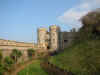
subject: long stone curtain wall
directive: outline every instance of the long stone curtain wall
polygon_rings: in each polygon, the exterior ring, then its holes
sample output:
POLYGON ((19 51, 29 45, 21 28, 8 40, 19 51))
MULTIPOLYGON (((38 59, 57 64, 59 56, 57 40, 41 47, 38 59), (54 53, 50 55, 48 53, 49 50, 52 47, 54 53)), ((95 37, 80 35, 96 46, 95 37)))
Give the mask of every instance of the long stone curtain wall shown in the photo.
MULTIPOLYGON (((27 50, 20 50, 22 54, 23 55, 19 58, 18 62, 25 61, 29 60, 28 59, 28 55, 27 50)), ((3 55, 3 59, 4 58, 7 56, 11 56, 10 55, 12 52, 12 50, 1 50, 3 55)))
POLYGON ((27 50, 31 48, 34 48, 34 44, 33 43, 29 43, 19 42, 8 40, 6 40, 0 39, 0 50, 2 51, 3 57, 3 58, 7 56, 11 56, 9 55, 11 54, 13 49, 17 49, 21 51, 22 52, 22 56, 20 60, 25 60, 25 62, 28 58, 27 50))
POLYGON ((34 47, 34 44, 32 43, 18 42, 9 40, 6 40, 0 39, 0 46, 3 47, 4 46, 9 48, 10 47, 34 47))
POLYGON ((48 54, 48 51, 46 49, 42 48, 38 48, 38 46, 33 44, 34 43, 29 43, 19 42, 8 40, 4 40, 0 39, 0 50, 2 51, 3 57, 4 59, 6 56, 10 56, 11 52, 12 54, 13 49, 16 49, 22 52, 22 56, 21 57, 18 61, 20 62, 21 61, 27 61, 28 59, 28 52, 27 54, 28 51, 27 50, 31 48, 33 48, 35 51, 35 56, 33 57, 39 57, 37 56, 48 54))

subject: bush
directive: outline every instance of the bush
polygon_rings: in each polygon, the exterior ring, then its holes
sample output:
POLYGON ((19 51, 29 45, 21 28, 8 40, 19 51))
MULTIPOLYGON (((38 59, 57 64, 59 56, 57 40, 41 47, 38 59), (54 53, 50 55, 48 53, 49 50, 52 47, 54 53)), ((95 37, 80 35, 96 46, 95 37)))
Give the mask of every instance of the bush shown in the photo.
POLYGON ((22 55, 21 51, 17 50, 18 49, 13 49, 13 50, 10 56, 11 56, 11 58, 15 61, 13 62, 17 62, 18 58, 20 58, 22 55))
POLYGON ((9 70, 12 66, 14 63, 14 62, 11 57, 7 56, 6 56, 4 60, 5 70, 9 70))
POLYGON ((2 50, 0 50, 0 75, 3 75, 4 70, 4 66, 2 62, 2 50))
POLYGON ((30 59, 31 58, 35 55, 35 50, 31 48, 31 49, 26 50, 28 51, 28 55, 30 59))
POLYGON ((2 53, 0 49, 0 64, 2 61, 2 53))
POLYGON ((4 65, 0 63, 0 75, 3 75, 4 71, 5 73, 4 66, 4 65))

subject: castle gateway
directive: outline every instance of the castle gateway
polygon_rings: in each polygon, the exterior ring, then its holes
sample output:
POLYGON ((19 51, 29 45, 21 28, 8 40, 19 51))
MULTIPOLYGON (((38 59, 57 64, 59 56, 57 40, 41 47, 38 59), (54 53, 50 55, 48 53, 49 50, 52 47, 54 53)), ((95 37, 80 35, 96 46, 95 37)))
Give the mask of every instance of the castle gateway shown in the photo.
POLYGON ((38 32, 38 47, 44 49, 44 50, 53 51, 63 50, 63 49, 68 47, 70 45, 76 34, 75 29, 74 29, 69 32, 62 32, 59 26, 53 25, 49 27, 49 31, 45 28, 39 28, 37 32, 38 32))

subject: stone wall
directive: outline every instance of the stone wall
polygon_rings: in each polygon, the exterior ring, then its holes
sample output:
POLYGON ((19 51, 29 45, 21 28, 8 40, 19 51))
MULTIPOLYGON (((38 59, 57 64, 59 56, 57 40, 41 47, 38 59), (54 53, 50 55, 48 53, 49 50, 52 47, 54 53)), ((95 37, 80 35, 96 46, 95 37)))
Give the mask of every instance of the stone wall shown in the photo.
POLYGON ((32 43, 19 42, 8 40, 0 39, 0 50, 2 50, 3 56, 4 57, 9 56, 11 53, 13 49, 17 49, 21 51, 23 54, 22 58, 25 60, 27 60, 27 55, 28 57, 27 52, 27 50, 31 48, 34 48, 34 44, 32 43))
POLYGON ((68 47, 73 43, 71 42, 75 39, 76 35, 76 32, 60 32, 60 39, 61 37, 60 41, 59 45, 60 43, 60 49, 64 49, 68 47))

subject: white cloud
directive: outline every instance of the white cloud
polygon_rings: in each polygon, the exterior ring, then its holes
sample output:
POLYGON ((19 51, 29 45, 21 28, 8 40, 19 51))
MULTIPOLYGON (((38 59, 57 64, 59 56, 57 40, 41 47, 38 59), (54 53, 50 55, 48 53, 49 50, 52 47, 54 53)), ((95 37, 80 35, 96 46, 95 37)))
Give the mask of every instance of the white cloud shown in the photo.
POLYGON ((71 26, 72 28, 76 28, 76 29, 80 28, 82 24, 81 24, 79 20, 81 20, 79 19, 90 11, 94 9, 99 7, 100 1, 100 0, 85 0, 85 1, 80 3, 80 4, 75 6, 72 8, 71 8, 63 13, 62 15, 57 18, 60 22, 71 26))

